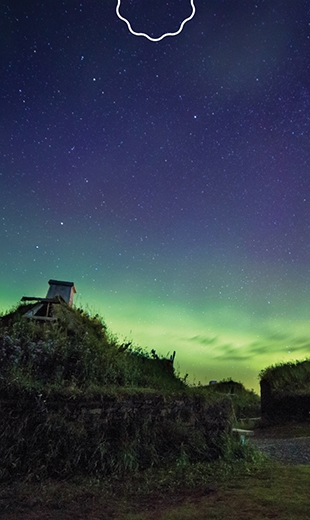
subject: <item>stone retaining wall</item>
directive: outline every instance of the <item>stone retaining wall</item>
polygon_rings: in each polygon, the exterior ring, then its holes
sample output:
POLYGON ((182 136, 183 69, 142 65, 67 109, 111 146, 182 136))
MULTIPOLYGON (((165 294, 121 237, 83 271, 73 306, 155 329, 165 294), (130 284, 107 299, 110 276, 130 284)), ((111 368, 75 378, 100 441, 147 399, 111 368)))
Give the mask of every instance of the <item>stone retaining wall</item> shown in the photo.
POLYGON ((262 379, 260 383, 261 389, 261 403, 262 419, 269 422, 285 422, 293 420, 303 421, 304 420, 309 420, 310 416, 310 394, 303 394, 275 391, 269 381, 262 379))
POLYGON ((126 393, 115 395, 100 395, 90 398, 58 395, 50 396, 25 391, 1 389, 0 398, 0 478, 4 479, 18 475, 37 474, 38 478, 68 476, 77 472, 104 475, 145 468, 172 460, 212 460, 219 456, 223 447, 223 437, 231 431, 233 413, 231 399, 224 397, 209 403, 202 395, 184 395, 166 396, 151 392, 138 392, 132 395, 126 393))

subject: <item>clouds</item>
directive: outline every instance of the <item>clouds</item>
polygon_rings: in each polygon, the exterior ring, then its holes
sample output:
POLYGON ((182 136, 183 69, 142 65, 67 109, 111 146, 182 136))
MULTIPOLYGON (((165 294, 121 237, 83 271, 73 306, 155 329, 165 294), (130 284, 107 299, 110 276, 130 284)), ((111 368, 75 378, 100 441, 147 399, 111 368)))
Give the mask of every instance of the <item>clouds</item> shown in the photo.
POLYGON ((279 361, 283 359, 289 359, 302 358, 308 355, 310 347, 310 342, 309 338, 302 336, 294 335, 289 332, 285 333, 273 333, 265 335, 261 334, 259 339, 246 343, 241 330, 237 338, 235 332, 231 333, 232 338, 231 342, 223 341, 223 336, 230 335, 223 330, 221 335, 220 331, 217 336, 199 335, 189 338, 189 343, 193 344, 197 347, 202 348, 204 354, 222 363, 233 362, 250 362, 258 367, 261 363, 268 363, 267 359, 278 359, 279 361))
POLYGON ((189 339, 189 341, 192 341, 202 346, 206 346, 207 347, 211 345, 214 345, 215 342, 216 344, 217 338, 216 336, 212 337, 205 337, 201 336, 197 335, 199 336, 195 336, 189 339))

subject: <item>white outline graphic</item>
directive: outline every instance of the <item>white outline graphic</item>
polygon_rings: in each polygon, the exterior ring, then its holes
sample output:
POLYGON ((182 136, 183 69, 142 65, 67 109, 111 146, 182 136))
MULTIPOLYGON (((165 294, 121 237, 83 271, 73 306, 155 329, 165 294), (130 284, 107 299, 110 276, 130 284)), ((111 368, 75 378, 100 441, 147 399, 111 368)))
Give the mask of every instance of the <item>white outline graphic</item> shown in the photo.
POLYGON ((190 21, 194 16, 196 11, 194 3, 194 0, 190 0, 190 3, 192 7, 192 11, 191 15, 182 22, 180 27, 178 31, 174 33, 166 33, 161 36, 162 37, 157 38, 153 38, 148 35, 145 33, 138 33, 134 31, 133 30, 129 21, 121 15, 119 11, 121 3, 121 0, 117 0, 116 13, 119 18, 127 24, 129 30, 133 35, 138 36, 143 36, 150 40, 150 41, 157 42, 168 36, 175 36, 179 34, 182 30, 186 22, 190 21))

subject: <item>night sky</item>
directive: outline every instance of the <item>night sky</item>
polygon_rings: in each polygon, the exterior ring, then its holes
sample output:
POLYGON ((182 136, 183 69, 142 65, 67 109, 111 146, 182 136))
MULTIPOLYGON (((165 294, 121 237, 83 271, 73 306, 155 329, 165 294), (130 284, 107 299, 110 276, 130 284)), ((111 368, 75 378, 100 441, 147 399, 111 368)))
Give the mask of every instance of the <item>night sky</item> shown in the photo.
MULTIPOLYGON (((177 36, 168 36, 157 42, 133 34, 116 13, 117 1, 33 0, 10 0, 0 4, 1 81, 0 86, 0 311, 5 312, 24 296, 46 296, 49 278, 75 282, 77 290, 75 304, 102 316, 110 330, 121 338, 164 355, 176 351, 175 367, 193 383, 231 377, 258 391, 258 374, 266 365, 309 357, 310 332, 310 3, 304 0, 195 0, 196 13, 177 36)), ((176 32, 192 11, 190 0, 121 0, 120 13, 130 21, 133 30, 157 38, 168 32, 176 32)))

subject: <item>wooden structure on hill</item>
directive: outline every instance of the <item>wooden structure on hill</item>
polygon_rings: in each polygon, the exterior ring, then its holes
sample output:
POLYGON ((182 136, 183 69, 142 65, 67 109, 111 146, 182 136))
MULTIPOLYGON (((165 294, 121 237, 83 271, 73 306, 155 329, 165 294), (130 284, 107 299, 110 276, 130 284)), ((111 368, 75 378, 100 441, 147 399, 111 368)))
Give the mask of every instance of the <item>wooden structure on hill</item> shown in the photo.
POLYGON ((72 307, 74 295, 77 292, 73 282, 53 280, 49 280, 49 289, 45 298, 37 297, 31 297, 23 296, 21 301, 26 302, 34 301, 35 302, 27 311, 23 316, 30 319, 52 321, 56 319, 53 310, 54 306, 63 302, 67 303, 67 304, 72 307))

